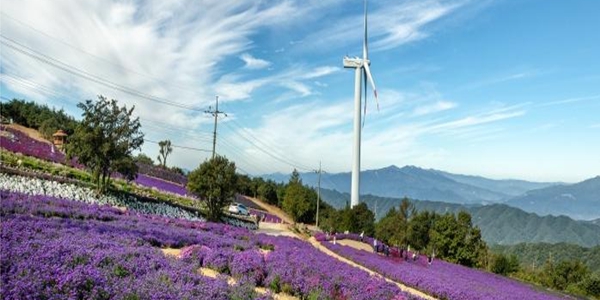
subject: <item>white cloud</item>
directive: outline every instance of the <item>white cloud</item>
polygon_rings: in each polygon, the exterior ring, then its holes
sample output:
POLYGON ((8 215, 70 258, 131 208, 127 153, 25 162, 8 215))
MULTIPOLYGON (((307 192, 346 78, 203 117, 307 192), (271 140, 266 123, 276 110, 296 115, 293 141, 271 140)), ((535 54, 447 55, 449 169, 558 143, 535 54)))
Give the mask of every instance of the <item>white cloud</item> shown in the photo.
POLYGON ((413 110, 413 115, 416 116, 421 116, 439 112, 451 109, 456 107, 457 105, 456 103, 447 101, 436 101, 438 102, 417 107, 413 110))
POLYGON ((256 58, 251 55, 247 53, 245 53, 240 56, 240 59, 244 61, 245 62, 245 66, 243 67, 250 69, 263 69, 270 66, 271 62, 261 59, 256 58))
POLYGON ((227 74, 221 77, 215 84, 215 89, 219 95, 223 96, 224 100, 241 100, 250 98, 254 91, 264 86, 274 86, 283 87, 289 90, 295 91, 297 97, 305 97, 314 93, 308 84, 303 83, 311 79, 320 78, 331 74, 337 72, 340 68, 329 66, 324 66, 312 68, 308 68, 304 66, 296 65, 288 68, 288 69, 275 74, 263 77, 259 79, 245 79, 241 74, 227 74))
POLYGON ((552 101, 539 104, 540 107, 550 106, 566 104, 575 103, 586 101, 595 100, 600 99, 600 95, 594 95, 590 96, 580 97, 571 98, 560 100, 552 101))
MULTIPOLYGON (((369 49, 376 50, 393 49, 406 43, 427 38, 430 34, 426 27, 431 24, 452 13, 465 4, 467 1, 441 1, 435 0, 413 1, 392 1, 370 7, 368 16, 369 44, 369 49)), ((338 22, 305 38, 312 42, 301 45, 311 50, 326 49, 348 45, 355 45, 362 42, 363 37, 362 32, 364 17, 362 13, 344 18, 338 22)), ((361 53, 361 48, 356 48, 351 55, 361 53)))

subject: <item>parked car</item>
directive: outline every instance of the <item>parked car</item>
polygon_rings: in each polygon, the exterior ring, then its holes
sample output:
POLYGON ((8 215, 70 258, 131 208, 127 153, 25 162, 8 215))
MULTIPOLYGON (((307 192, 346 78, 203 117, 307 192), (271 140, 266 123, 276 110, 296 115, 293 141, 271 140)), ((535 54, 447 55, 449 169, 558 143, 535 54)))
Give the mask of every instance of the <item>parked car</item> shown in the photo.
POLYGON ((247 207, 242 204, 238 203, 234 203, 229 206, 228 210, 230 213, 248 216, 249 215, 249 211, 247 207))

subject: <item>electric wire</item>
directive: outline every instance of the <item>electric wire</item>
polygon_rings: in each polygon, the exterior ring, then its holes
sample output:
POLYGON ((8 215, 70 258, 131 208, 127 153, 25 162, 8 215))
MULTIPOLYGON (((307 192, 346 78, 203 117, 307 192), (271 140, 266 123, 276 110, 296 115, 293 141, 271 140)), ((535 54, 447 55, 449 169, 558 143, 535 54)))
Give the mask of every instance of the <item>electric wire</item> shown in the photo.
MULTIPOLYGON (((185 109, 196 111, 201 111, 187 105, 175 102, 149 95, 104 79, 82 70, 78 69, 58 60, 34 50, 0 33, 1 38, 0 42, 13 50, 56 68, 104 86, 130 94, 145 99, 185 109)), ((277 148, 269 145, 257 138, 243 126, 238 123, 234 118, 232 123, 249 136, 249 138, 235 130, 231 130, 255 148, 280 162, 300 170, 311 172, 312 168, 294 162, 280 154, 265 150, 265 148, 272 149, 277 148), (257 143, 262 145, 261 147, 257 143)), ((228 122, 223 123, 232 129, 228 122)))
POLYGON ((203 110, 196 108, 186 104, 175 102, 162 98, 150 95, 144 93, 121 85, 92 74, 80 69, 74 67, 57 59, 51 57, 28 47, 0 33, 1 38, 0 43, 9 48, 17 52, 30 57, 51 66, 71 74, 106 87, 132 95, 144 99, 171 106, 194 111, 202 112, 203 110))

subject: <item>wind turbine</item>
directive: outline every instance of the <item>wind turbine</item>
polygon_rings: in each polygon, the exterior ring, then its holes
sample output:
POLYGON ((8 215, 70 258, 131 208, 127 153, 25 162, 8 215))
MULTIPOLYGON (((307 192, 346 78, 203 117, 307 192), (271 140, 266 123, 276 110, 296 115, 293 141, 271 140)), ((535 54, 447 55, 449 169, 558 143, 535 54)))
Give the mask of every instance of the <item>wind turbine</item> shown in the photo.
POLYGON ((344 68, 355 68, 355 95, 354 118, 354 134, 353 157, 353 161, 351 187, 351 208, 359 204, 360 164, 361 132, 361 98, 362 94, 361 83, 363 74, 364 72, 365 103, 364 110, 366 115, 367 97, 367 79, 368 79, 373 90, 377 105, 377 109, 379 110, 379 106, 376 89, 369 65, 367 39, 368 41, 367 28, 367 1, 365 0, 364 3, 364 29, 363 52, 363 57, 361 58, 357 57, 351 58, 347 56, 343 59, 344 68))

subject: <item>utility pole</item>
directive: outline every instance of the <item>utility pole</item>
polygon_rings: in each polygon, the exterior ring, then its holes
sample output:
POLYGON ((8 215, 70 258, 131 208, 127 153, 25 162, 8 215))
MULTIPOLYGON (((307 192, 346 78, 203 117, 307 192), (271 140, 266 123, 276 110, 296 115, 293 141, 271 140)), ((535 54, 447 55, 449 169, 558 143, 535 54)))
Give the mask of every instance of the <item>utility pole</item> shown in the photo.
POLYGON ((319 163, 319 169, 314 171, 316 172, 314 173, 318 173, 318 187, 317 194, 318 196, 317 201, 316 220, 316 224, 317 230, 319 227, 319 215, 320 197, 320 186, 322 169, 321 168, 321 160, 319 163))
POLYGON ((214 112, 210 106, 209 105, 209 109, 204 111, 205 113, 210 114, 214 116, 214 123, 213 140, 212 159, 214 159, 215 155, 216 144, 217 130, 218 115, 223 113, 224 117, 228 115, 224 112, 218 110, 218 94, 216 97, 216 106, 214 112))

